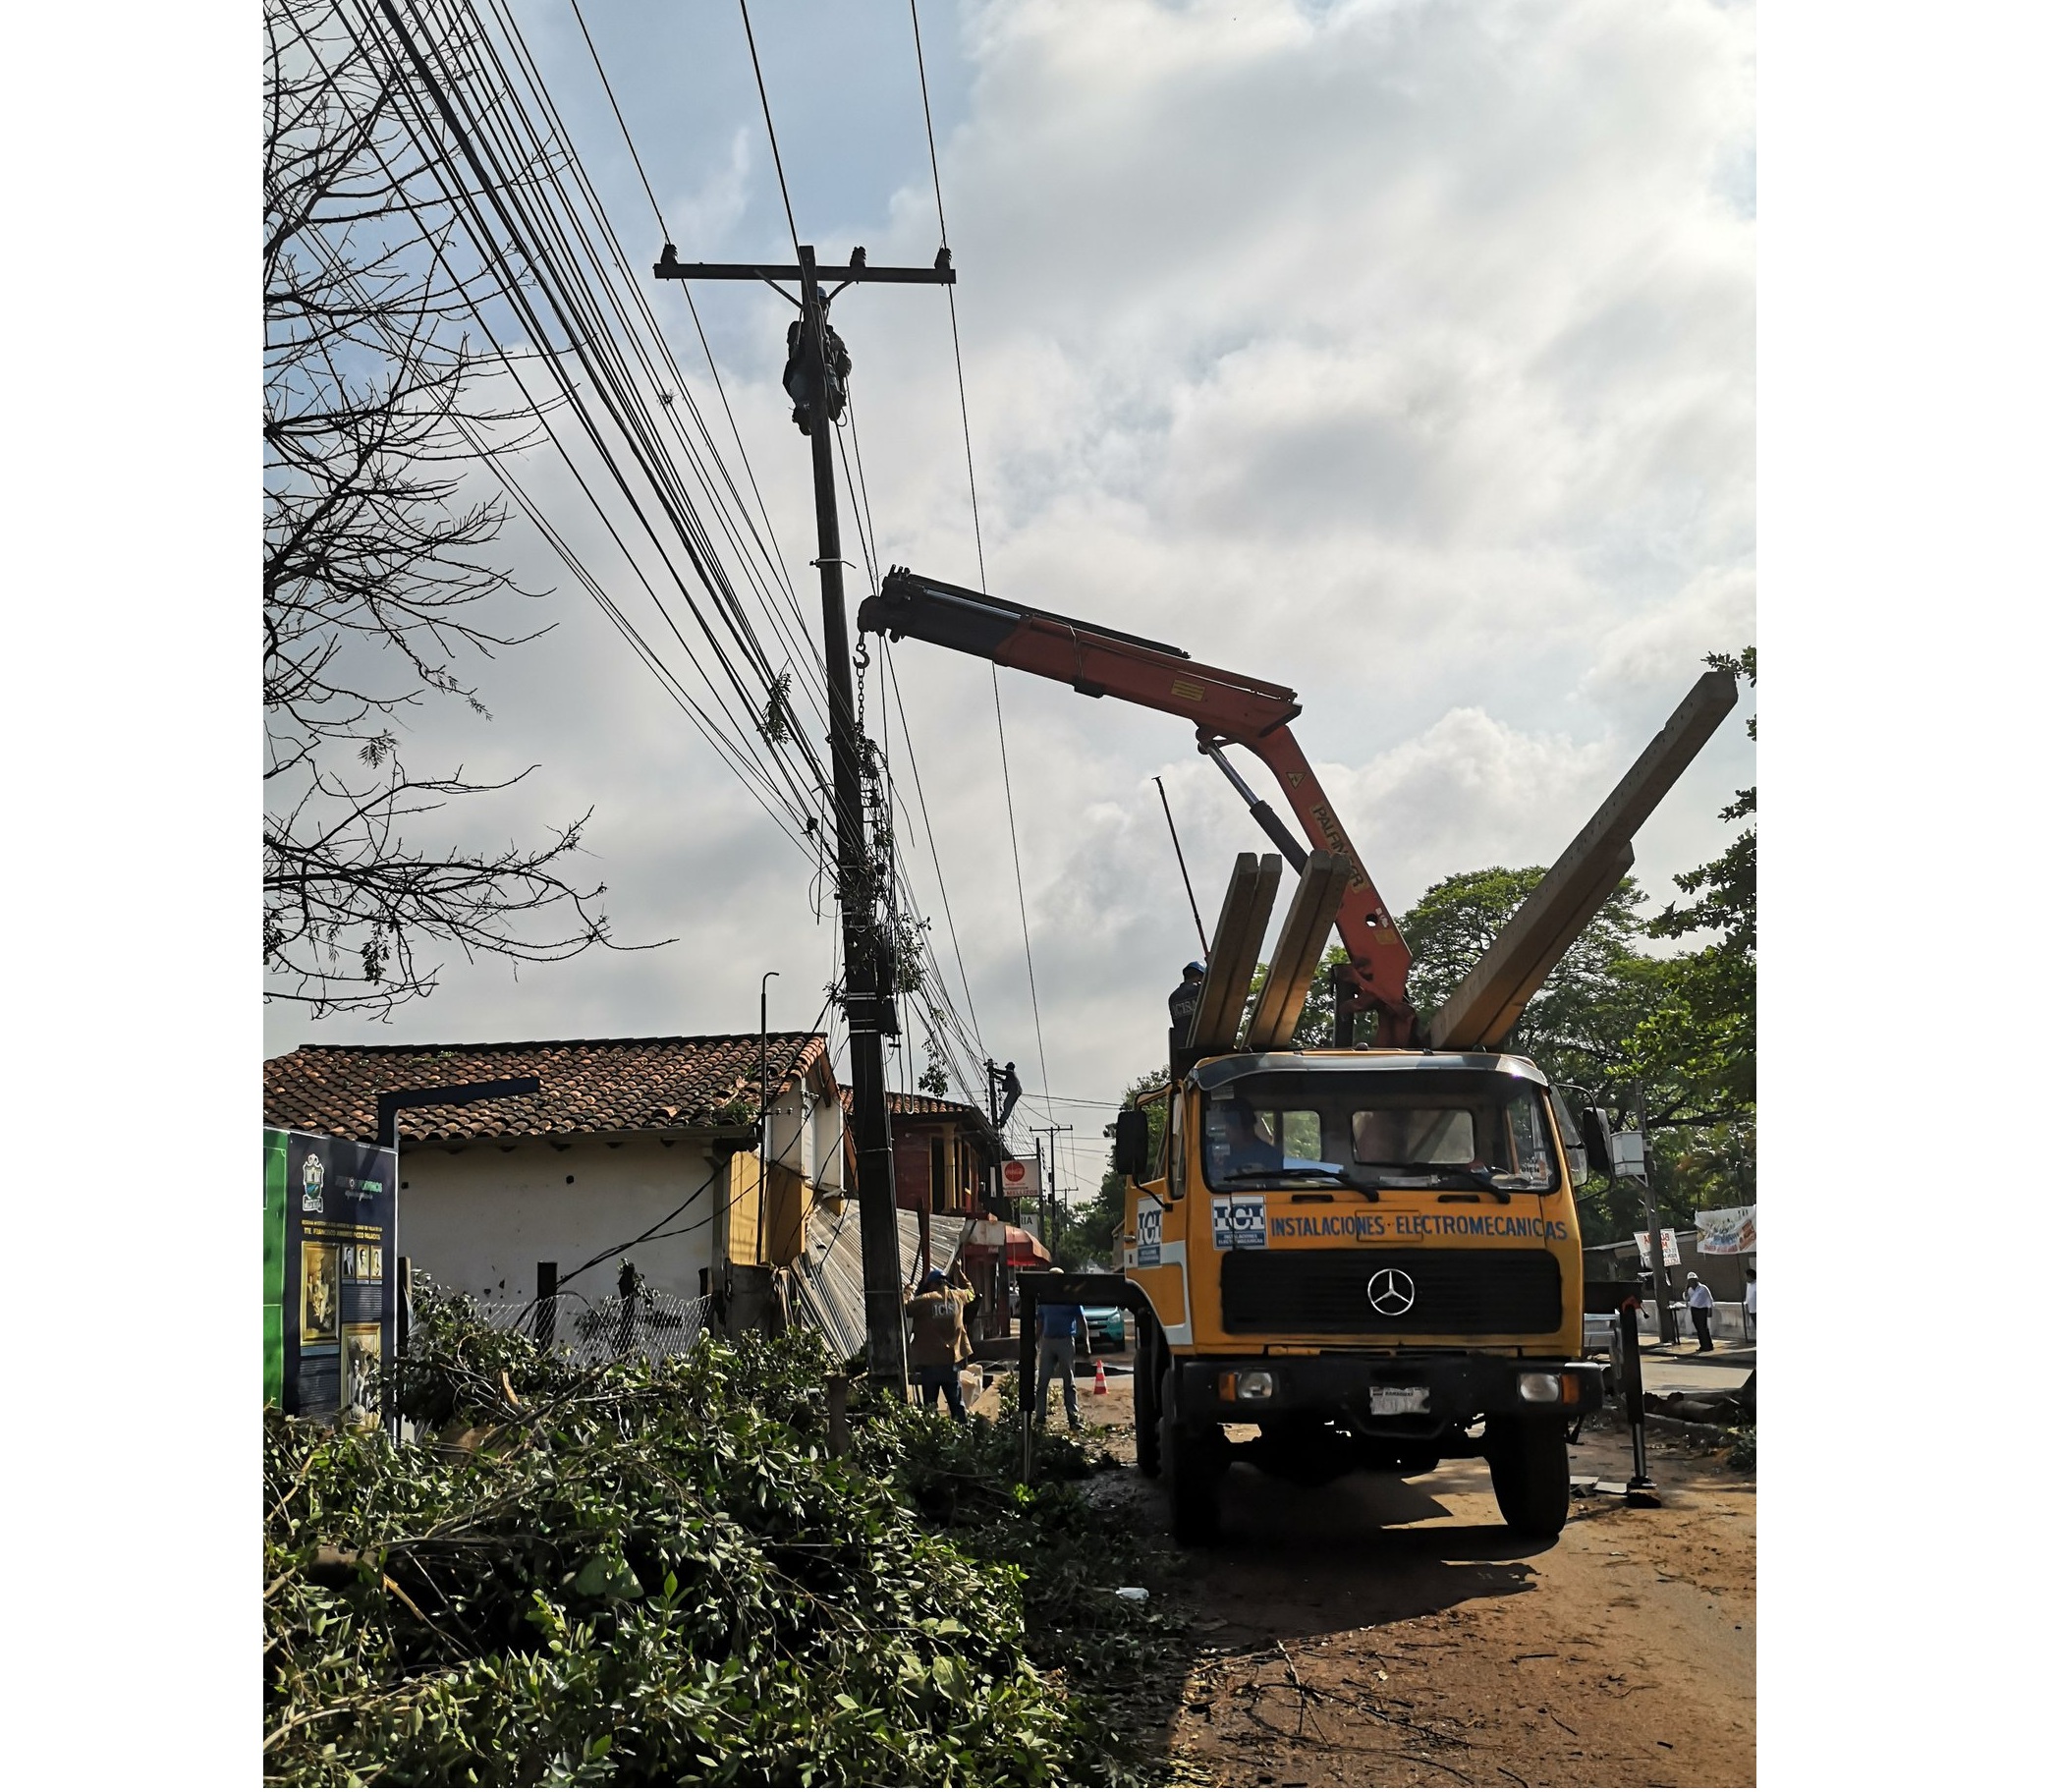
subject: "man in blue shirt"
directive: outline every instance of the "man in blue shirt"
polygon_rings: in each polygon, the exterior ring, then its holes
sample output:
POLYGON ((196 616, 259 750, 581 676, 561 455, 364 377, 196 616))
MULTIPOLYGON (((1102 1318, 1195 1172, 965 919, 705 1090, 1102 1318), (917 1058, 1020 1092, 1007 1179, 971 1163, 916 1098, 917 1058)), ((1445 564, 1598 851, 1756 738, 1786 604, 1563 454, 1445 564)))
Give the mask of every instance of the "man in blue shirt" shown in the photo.
POLYGON ((1064 1399, 1071 1430, 1082 1429, 1074 1372, 1073 1338, 1077 1335, 1085 1346, 1088 1338, 1085 1316, 1082 1306, 1041 1304, 1036 1307, 1039 1334, 1034 1414, 1039 1428, 1044 1422, 1048 1386, 1054 1372, 1062 1374, 1064 1399))

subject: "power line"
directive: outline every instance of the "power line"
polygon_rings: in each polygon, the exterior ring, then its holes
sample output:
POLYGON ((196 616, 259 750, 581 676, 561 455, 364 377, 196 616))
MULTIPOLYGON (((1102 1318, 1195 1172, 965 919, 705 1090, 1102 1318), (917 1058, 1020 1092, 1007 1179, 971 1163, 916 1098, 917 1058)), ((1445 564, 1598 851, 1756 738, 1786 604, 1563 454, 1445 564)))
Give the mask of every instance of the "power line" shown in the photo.
MULTIPOLYGON (((765 531, 761 535, 727 470, 681 371, 643 296, 641 283, 624 269, 626 279, 665 360, 673 381, 691 413, 704 444, 754 545, 784 596, 785 604, 798 629, 798 637, 789 631, 777 607, 767 602, 767 613, 786 645, 803 663, 820 667, 820 658, 800 610, 790 572, 776 549, 777 540, 750 454, 745 445, 690 288, 683 288, 690 313, 714 385, 765 531)), ((581 19, 582 31, 624 140, 643 186, 662 233, 669 241, 670 234, 652 191, 640 154, 609 81, 595 45, 581 19)), ((806 684, 808 700, 826 727, 827 718, 812 681, 806 684)), ((728 513, 717 500, 717 511, 741 554, 741 545, 728 522, 728 513)), ((593 205, 605 229, 607 219, 596 198, 593 205)), ((520 37, 510 19, 506 26, 520 48, 520 37)), ((540 97, 549 106, 547 90, 534 81, 540 97)), ((755 568, 751 568, 753 584, 758 584, 755 568)), ((616 262, 623 264, 617 245, 616 262)), ((766 595, 759 583, 760 599, 766 595)), ((560 136, 564 136, 563 124, 559 121, 560 136)), ((750 556, 742 555, 749 568, 750 556)))
POLYGON ((749 16, 748 0, 739 0, 742 17, 768 136, 797 261, 801 259, 798 232, 785 177, 761 70, 749 16))
POLYGON ((939 891, 975 1038, 978 1031, 974 1001, 944 880, 933 827, 931 823, 896 672, 893 666, 892 653, 881 637, 887 674, 886 684, 890 687, 900 720, 924 829, 929 845, 939 891))
MULTIPOLYGON (((1022 927, 1033 1026, 1038 1050, 1039 1072, 1047 1088, 1048 1076, 1027 915, 1027 903, 1015 818, 998 679, 995 672, 993 680, 996 718, 1006 806, 1022 927)), ((1045 1119, 1052 1118, 1047 1107, 1045 1119)))
MULTIPOLYGON (((760 682, 769 691, 775 679, 769 661, 740 613, 690 504, 652 435, 649 419, 634 389, 565 228, 548 210, 532 211, 524 189, 537 183, 512 178, 495 143, 512 127, 528 127, 528 118, 504 79, 498 104, 474 112, 474 129, 469 130, 457 111, 461 89, 447 71, 439 81, 405 28, 391 0, 378 0, 419 81, 473 173, 480 193, 449 192, 449 198, 466 220, 486 266, 497 269, 504 260, 478 200, 483 196, 506 234, 537 275, 542 298, 556 317, 570 353, 587 372, 596 398, 621 437, 760 682), (553 240, 566 258, 559 260, 549 251, 553 240)), ((753 731, 759 731, 756 701, 751 697, 677 567, 579 386, 560 375, 560 387, 591 445, 693 614, 753 731)), ((563 159, 584 176, 568 150, 555 158, 531 129, 532 150, 511 144, 520 160, 543 173, 597 271, 598 258, 553 166, 563 159)), ((503 274, 499 291, 524 322, 529 339, 550 352, 550 336, 522 283, 503 274)), ((586 492, 684 648, 685 639, 589 486, 586 492)), ((812 808, 811 798, 787 770, 783 755, 772 756, 786 774, 799 812, 812 808)), ((793 744, 809 764, 814 792, 825 782, 804 739, 793 744)), ((477 53, 494 54, 483 30, 474 30, 471 39, 477 53)), ((445 64, 445 47, 431 43, 430 54, 445 64)), ((754 751, 739 729, 741 750, 754 758, 754 751)), ((630 320, 615 300, 613 308, 626 326, 630 320)), ((463 42, 465 34, 452 30, 445 39, 463 42)))
MULTIPOLYGON (((981 590, 987 589, 973 454, 954 290, 946 286, 956 374, 961 405, 961 416, 977 564, 981 590)), ((948 231, 941 190, 939 162, 935 143, 917 0, 910 0, 911 17, 926 137, 942 245, 948 250, 948 231)))
MULTIPOLYGON (((940 968, 936 965, 934 952, 924 933, 923 940, 923 951, 929 962, 925 967, 918 962, 917 968, 920 983, 917 992, 930 1011, 934 1031, 940 1031, 947 1057, 955 1055, 951 1050, 955 1034, 957 1042, 965 1048, 976 1065, 978 1054, 975 1024, 974 1037, 968 1038, 964 1026, 960 1023, 943 982, 940 968)), ((877 579, 877 554, 876 528, 870 512, 868 486, 863 465, 862 442, 859 434, 854 404, 852 408, 849 451, 846 455, 840 431, 839 446, 840 454, 845 454, 847 481, 856 495, 855 511, 859 520, 861 540, 865 547, 869 570, 876 585, 877 579), (851 479, 850 471, 854 458, 857 466, 857 478, 851 479)), ((644 182, 646 197, 650 198, 661 229, 665 228, 661 213, 658 209, 640 159, 621 109, 615 98, 598 56, 597 49, 589 33, 584 33, 587 47, 608 96, 618 127, 622 131, 626 144, 644 182)), ((721 385, 719 371, 714 364, 712 356, 689 290, 690 312, 694 317, 696 331, 730 421, 733 436, 737 437, 739 450, 762 513, 763 506, 762 495, 758 489, 748 452, 744 450, 733 413, 728 406, 726 394, 721 385)), ((557 115, 531 65, 529 73, 532 86, 536 89, 539 101, 549 110, 563 138, 563 121, 557 121, 557 115)), ((896 882, 901 886, 909 910, 918 913, 912 888, 908 886, 905 872, 896 867, 896 882)), ((503 0, 493 0, 496 11, 502 15, 505 28, 521 50, 519 33, 511 21, 506 18, 503 0)), ((890 801, 906 807, 893 781, 890 763, 886 768, 886 783, 891 794, 890 801)), ((605 214, 594 200, 595 215, 605 230, 606 226, 605 214)), ((776 138, 773 134, 767 105, 768 136, 772 137, 776 160, 778 160, 776 138)), ((657 330, 654 321, 650 319, 653 337, 663 346, 662 332, 657 330)), ((571 154, 575 175, 584 182, 584 175, 577 167, 577 154, 571 154)), ((732 497, 741 506, 741 497, 736 491, 733 481, 728 481, 732 497)), ((782 581, 792 604, 792 588, 790 578, 782 581)), ((706 441, 711 455, 719 468, 720 456, 714 453, 712 442, 706 441)), ((695 419, 701 428, 703 440, 707 441, 705 427, 700 421, 696 409, 695 419)), ((762 103, 766 99, 760 69, 758 76, 762 103)), ((969 1073, 960 1069, 961 1081, 966 1081, 969 1073)), ((948 895, 942 889, 940 883, 940 895, 948 895)), ((815 655, 816 663, 819 664, 819 655, 815 655)), ((784 575, 783 565, 779 570, 784 575)), ((775 625, 779 621, 775 614, 775 625)))
MULTIPOLYGON (((734 439, 766 531, 760 535, 710 434, 644 294, 641 281, 630 270, 604 211, 570 143, 569 135, 503 0, 491 0, 504 29, 525 64, 532 90, 551 118, 569 163, 611 249, 613 258, 670 376, 669 387, 655 376, 633 329, 631 339, 644 364, 646 375, 660 390, 661 402, 674 387, 688 408, 712 462, 764 565, 779 588, 800 634, 790 632, 778 607, 770 602, 755 568, 729 519, 729 512, 708 482, 697 456, 685 440, 674 417, 673 431, 716 507, 716 512, 765 603, 768 617, 790 652, 807 662, 821 663, 796 600, 792 581, 782 559, 766 543, 767 536, 776 539, 749 453, 744 444, 690 291, 687 295, 691 315, 734 439)), ((663 232, 666 228, 643 171, 640 155, 618 105, 590 35, 586 43, 627 146, 663 232)), ((811 685, 807 694, 826 727, 827 717, 811 685)))
MULTIPOLYGON (((990 665, 1006 807, 1039 1069, 1046 1086, 1049 1082, 1034 974, 1005 736, 1005 725, 997 667, 990 665)), ((980 590, 987 586, 961 345, 953 288, 946 287, 958 390, 980 590)), ((920 35, 917 0, 911 0, 911 17, 925 129, 942 244, 948 252, 948 234, 920 35)))
POLYGON ((644 170, 590 33, 584 19, 578 0, 571 0, 572 8, 582 35, 584 40, 623 137, 659 227, 661 237, 669 241, 670 235, 650 182, 644 170))
MULTIPOLYGON (((615 606, 557 532, 547 522, 503 462, 502 454, 488 450, 467 419, 454 420, 469 444, 516 500, 635 648, 717 752, 727 758, 750 787, 754 774, 776 802, 784 802, 749 747, 725 734, 721 723, 698 706, 622 612, 615 606)), ((427 225, 417 200, 408 198, 409 183, 395 172, 382 147, 367 133, 366 147, 413 219, 434 265, 442 270, 456 296, 479 323, 529 411, 566 461, 569 469, 662 613, 665 607, 610 521, 595 494, 558 437, 545 406, 539 405, 529 390, 515 356, 506 348, 481 311, 471 281, 460 275, 447 258, 444 236, 427 225)), ((470 196, 454 191, 438 169, 433 170, 451 215, 472 228, 475 243, 489 244, 485 259, 491 272, 490 235, 482 235, 476 215, 467 217, 465 202, 470 196)), ((295 28, 302 43, 313 54, 325 84, 343 104, 349 103, 335 73, 304 30, 295 28)), ((337 255, 317 224, 312 222, 305 235, 317 253, 337 269, 337 255)), ((417 107, 418 143, 427 126, 417 107)), ((720 709, 720 695, 709 682, 709 691, 720 709)), ((768 807, 768 812, 777 824, 780 815, 768 807)), ((547 342, 537 355, 546 360, 547 342)), ((705 684, 707 673, 695 662, 705 684)))

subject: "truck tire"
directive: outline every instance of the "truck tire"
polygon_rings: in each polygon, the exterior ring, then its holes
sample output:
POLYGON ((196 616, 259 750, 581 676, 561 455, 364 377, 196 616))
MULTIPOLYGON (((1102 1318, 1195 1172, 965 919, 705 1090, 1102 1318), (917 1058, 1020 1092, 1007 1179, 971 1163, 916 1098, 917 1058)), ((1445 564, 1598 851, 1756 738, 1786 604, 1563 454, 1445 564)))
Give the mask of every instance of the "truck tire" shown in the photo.
POLYGON ((1170 1413, 1172 1366, 1168 1365, 1161 1385, 1158 1427, 1159 1451, 1170 1515, 1170 1530, 1175 1540, 1189 1546, 1204 1545, 1215 1539, 1219 1526, 1219 1484, 1223 1467, 1220 1428, 1214 1425, 1200 1426, 1177 1423, 1170 1413))
POLYGON ((1508 1527, 1521 1536, 1556 1539, 1565 1525, 1570 1505, 1570 1473, 1565 1423, 1559 1416, 1524 1416, 1490 1418, 1487 1425, 1486 1455, 1497 1504, 1508 1527))
POLYGON ((1147 1321, 1140 1321, 1138 1349, 1133 1368, 1133 1394, 1138 1469, 1144 1478, 1157 1479, 1161 1471, 1158 1400, 1158 1370, 1154 1331, 1147 1321))

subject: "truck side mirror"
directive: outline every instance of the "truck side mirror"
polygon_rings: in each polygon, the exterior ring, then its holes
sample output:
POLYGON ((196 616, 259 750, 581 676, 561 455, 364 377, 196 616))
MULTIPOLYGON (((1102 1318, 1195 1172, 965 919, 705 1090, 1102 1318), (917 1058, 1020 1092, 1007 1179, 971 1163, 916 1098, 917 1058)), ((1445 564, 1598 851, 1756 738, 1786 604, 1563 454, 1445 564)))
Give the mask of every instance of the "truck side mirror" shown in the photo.
POLYGON ((1590 1170, 1595 1174, 1610 1175, 1613 1169, 1610 1146, 1610 1130, 1603 1114, 1598 1108, 1589 1107, 1582 1110, 1581 1121, 1582 1136, 1590 1170))
POLYGON ((1149 1171, 1149 1116, 1140 1108, 1118 1110, 1114 1125, 1113 1166, 1117 1173, 1135 1180, 1146 1178, 1149 1171))

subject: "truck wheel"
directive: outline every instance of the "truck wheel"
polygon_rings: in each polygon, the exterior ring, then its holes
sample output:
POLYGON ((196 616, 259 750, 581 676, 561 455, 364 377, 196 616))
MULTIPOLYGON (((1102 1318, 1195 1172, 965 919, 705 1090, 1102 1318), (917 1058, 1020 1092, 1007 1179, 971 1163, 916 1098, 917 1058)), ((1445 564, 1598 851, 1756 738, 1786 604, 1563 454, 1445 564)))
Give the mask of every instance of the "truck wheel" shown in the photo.
POLYGON ((1522 1536, 1556 1539, 1567 1521, 1570 1499, 1570 1471, 1564 1422, 1555 1416, 1489 1418, 1486 1438, 1486 1455, 1497 1504, 1508 1527, 1522 1536))
POLYGON ((1160 1439, 1158 1430, 1157 1371, 1153 1335, 1147 1327, 1141 1325, 1137 1357, 1133 1367, 1133 1393, 1138 1468, 1142 1477, 1156 1479, 1161 1473, 1160 1439))
MULTIPOLYGON (((1220 1431, 1215 1425, 1196 1427, 1177 1423, 1169 1414, 1171 1388, 1162 1383, 1158 1425, 1159 1450, 1170 1514, 1172 1535, 1177 1542, 1192 1546, 1212 1542, 1219 1528, 1219 1483, 1222 1470, 1220 1431)), ((1165 1372, 1167 1384, 1172 1372, 1169 1365, 1165 1372)))

